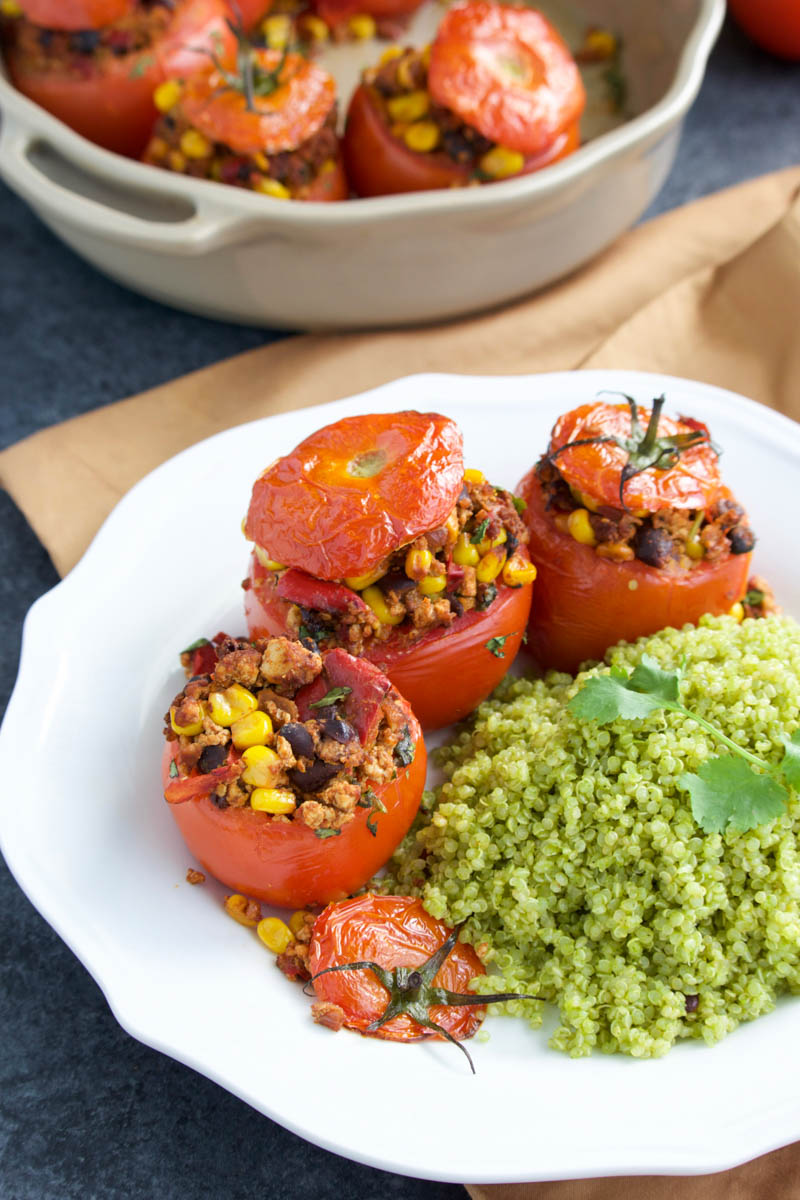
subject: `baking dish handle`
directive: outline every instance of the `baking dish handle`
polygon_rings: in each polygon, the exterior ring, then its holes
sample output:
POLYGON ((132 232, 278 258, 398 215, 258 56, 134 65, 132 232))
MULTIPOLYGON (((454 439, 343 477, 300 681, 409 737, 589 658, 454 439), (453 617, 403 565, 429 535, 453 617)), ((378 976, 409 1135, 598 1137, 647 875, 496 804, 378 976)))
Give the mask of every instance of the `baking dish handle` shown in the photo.
MULTIPOLYGON (((11 114, 5 111, 0 129, 0 172, 7 184, 45 219, 50 216, 94 237, 104 237, 145 250, 168 250, 173 253, 200 254, 232 240, 248 221, 217 205, 207 197, 185 196, 176 190, 160 191, 157 199, 184 208, 187 212, 185 219, 163 220, 141 217, 92 197, 75 193, 66 185, 53 180, 32 161, 31 152, 34 145, 48 147, 48 140, 39 133, 33 134, 15 122, 11 114)), ((108 183, 59 150, 58 154, 69 166, 89 180, 96 178, 102 183, 108 183)), ((139 187, 139 193, 145 201, 148 193, 139 187)))

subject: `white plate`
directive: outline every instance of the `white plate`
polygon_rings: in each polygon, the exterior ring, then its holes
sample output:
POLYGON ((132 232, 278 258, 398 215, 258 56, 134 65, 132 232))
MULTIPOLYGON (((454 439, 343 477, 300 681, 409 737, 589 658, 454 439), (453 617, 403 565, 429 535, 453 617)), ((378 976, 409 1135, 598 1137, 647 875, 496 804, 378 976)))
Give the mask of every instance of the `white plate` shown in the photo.
POLYGON ((669 409, 706 419, 724 450, 725 477, 748 508, 759 537, 756 566, 770 577, 786 610, 800 616, 800 568, 778 514, 794 512, 800 460, 800 426, 750 401, 709 386, 634 372, 586 372, 522 378, 412 377, 345 401, 241 426, 191 448, 156 470, 122 499, 73 573, 34 605, 26 621, 20 674, 0 737, 2 849, 20 885, 99 982, 117 1019, 132 1035, 202 1072, 283 1125, 321 1146, 370 1165, 420 1177, 469 1182, 520 1181, 626 1173, 690 1173, 723 1169, 800 1137, 800 1000, 788 1000, 712 1049, 682 1043, 659 1062, 600 1056, 576 1062, 547 1048, 547 1034, 510 1019, 488 1018, 489 1042, 472 1044, 478 1075, 471 1077, 460 1054, 447 1044, 400 1045, 330 1032, 311 1023, 308 1000, 279 974, 256 939, 223 914, 219 886, 193 888, 183 882, 190 860, 162 799, 159 774, 161 715, 180 684, 175 652, 200 633, 244 629, 238 582, 245 573, 246 547, 238 531, 252 481, 263 466, 321 424, 351 413, 412 407, 451 414, 464 429, 467 462, 512 487, 541 451, 555 416, 605 388, 623 388, 644 401, 665 390, 669 409), (48 804, 28 803, 31 763, 48 783, 48 804))

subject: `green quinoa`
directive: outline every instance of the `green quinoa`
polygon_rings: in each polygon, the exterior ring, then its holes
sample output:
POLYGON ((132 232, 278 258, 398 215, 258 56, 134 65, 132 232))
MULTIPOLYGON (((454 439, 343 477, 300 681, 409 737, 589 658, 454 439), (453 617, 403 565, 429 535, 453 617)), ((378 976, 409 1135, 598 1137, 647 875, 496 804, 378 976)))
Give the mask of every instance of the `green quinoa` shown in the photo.
MULTIPOLYGON (((720 744, 684 715, 662 711, 640 721, 617 720, 606 726, 576 719, 565 707, 585 679, 609 669, 601 665, 574 678, 552 672, 543 680, 508 678, 454 742, 439 752, 446 782, 426 798, 424 811, 391 862, 381 890, 420 896, 430 913, 454 923, 468 919, 465 935, 473 944, 488 943, 488 971, 476 989, 534 993, 558 1006, 561 1020, 549 1044, 576 1057, 598 1049, 641 1057, 661 1056, 681 1037, 716 1042, 740 1024, 772 1009, 778 994, 800 991, 800 798, 789 790, 786 815, 747 833, 705 834, 693 819, 688 795, 677 786, 677 778, 720 752, 720 744)), ((610 649, 606 663, 632 669, 646 652, 667 670, 685 664, 681 700, 736 741, 774 764, 782 759, 782 737, 800 727, 800 626, 788 618, 736 621, 722 616, 610 649)), ((514 1001, 504 1009, 541 1025, 545 1005, 514 1001)))

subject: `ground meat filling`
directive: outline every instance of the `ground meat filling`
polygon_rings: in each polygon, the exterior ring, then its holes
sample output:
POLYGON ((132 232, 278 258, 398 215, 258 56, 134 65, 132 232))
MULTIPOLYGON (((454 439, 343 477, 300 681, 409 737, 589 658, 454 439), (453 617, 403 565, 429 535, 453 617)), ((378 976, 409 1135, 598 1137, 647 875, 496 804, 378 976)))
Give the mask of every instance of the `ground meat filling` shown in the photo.
POLYGON ((146 50, 161 37, 172 19, 178 0, 139 0, 134 10, 118 21, 100 29, 93 29, 70 32, 41 28, 21 17, 7 24, 7 35, 10 43, 38 71, 54 70, 63 75, 65 68, 77 77, 84 77, 108 58, 119 58, 146 50))
POLYGON ((745 512, 733 498, 721 498, 707 510, 668 509, 652 513, 641 513, 597 504, 589 497, 575 492, 550 460, 544 457, 537 466, 537 476, 541 485, 546 508, 559 530, 592 547, 599 556, 621 562, 638 560, 652 567, 669 572, 685 571, 703 563, 717 562, 733 554, 748 553, 754 548, 755 540, 745 512))
POLYGON ((262 153, 251 157, 234 153, 223 143, 212 143, 197 133, 183 116, 179 104, 159 118, 144 156, 146 162, 197 178, 209 179, 254 191, 266 191, 265 180, 272 180, 282 185, 294 196, 300 195, 322 172, 334 169, 340 151, 336 130, 337 106, 333 106, 322 127, 295 150, 268 155, 262 153), (187 155, 187 134, 194 139, 190 144, 191 153, 187 155))
MULTIPOLYGON (((230 767, 224 780, 216 785, 210 797, 220 809, 250 807, 269 815, 272 821, 300 820, 315 831, 337 831, 353 820, 358 807, 382 810, 375 791, 391 781, 408 761, 409 733, 404 709, 394 688, 383 698, 375 733, 365 745, 343 712, 343 698, 327 692, 315 718, 300 721, 294 696, 321 677, 327 683, 323 658, 314 650, 285 638, 248 640, 223 637, 215 639, 217 660, 212 673, 192 676, 165 714, 165 737, 177 746, 170 774, 174 780, 230 767)), ((192 654, 188 651, 181 657, 188 674, 191 669, 192 654)))
MULTIPOLYGON (((445 524, 395 551, 359 592, 352 591, 353 602, 348 611, 332 613, 292 604, 287 615, 288 631, 307 645, 327 649, 339 645, 358 656, 371 644, 391 639, 412 643, 434 628, 447 626, 468 611, 489 609, 502 586, 522 586, 515 582, 517 573, 530 568, 524 547, 530 538, 511 494, 488 483, 465 479, 463 489, 445 524)), ((263 550, 256 548, 262 564, 270 561, 263 550)), ((273 572, 277 580, 282 572, 273 572)))
POLYGON ((387 52, 379 66, 365 72, 364 81, 384 114, 393 134, 412 149, 419 150, 424 143, 427 151, 444 153, 455 163, 472 167, 477 182, 486 177, 481 167, 481 161, 496 145, 462 120, 450 110, 435 103, 427 91, 428 71, 428 52, 407 48, 397 53, 387 52), (413 131, 423 124, 432 126, 435 132, 427 130, 427 143, 413 131))

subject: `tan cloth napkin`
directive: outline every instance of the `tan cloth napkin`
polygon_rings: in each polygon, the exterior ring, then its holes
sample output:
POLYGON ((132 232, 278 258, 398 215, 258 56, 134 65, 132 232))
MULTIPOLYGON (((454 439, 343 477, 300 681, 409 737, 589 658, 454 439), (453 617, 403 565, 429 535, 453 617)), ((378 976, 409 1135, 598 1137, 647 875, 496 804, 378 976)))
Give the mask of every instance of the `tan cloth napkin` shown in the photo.
MULTIPOLYGON (((692 377, 741 391, 800 420, 800 167, 711 196, 633 230, 595 261, 541 295, 488 315, 436 328, 382 333, 296 337, 252 352, 31 437, 0 455, 0 478, 23 509, 63 574, 74 564, 113 505, 143 474, 177 451, 228 426, 266 415, 339 398, 416 371, 509 374, 585 367, 640 368, 692 377)), ((473 1200, 800 1200, 800 1142, 732 1171, 701 1177, 607 1179, 469 1188, 473 1200)))

